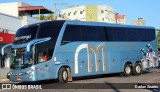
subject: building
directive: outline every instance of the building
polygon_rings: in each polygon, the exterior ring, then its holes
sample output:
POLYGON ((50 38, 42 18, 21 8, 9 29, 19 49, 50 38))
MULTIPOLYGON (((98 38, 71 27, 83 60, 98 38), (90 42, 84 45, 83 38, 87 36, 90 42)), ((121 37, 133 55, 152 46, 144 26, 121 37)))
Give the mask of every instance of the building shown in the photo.
POLYGON ((102 22, 111 23, 122 24, 126 24, 126 16, 125 14, 121 14, 115 13, 114 9, 113 8, 109 6, 95 5, 90 5, 86 6, 70 6, 69 8, 61 10, 61 16, 62 14, 61 18, 62 17, 61 19, 79 20, 84 21, 91 21, 102 22))
POLYGON ((124 14, 120 14, 116 13, 115 16, 116 25, 117 24, 126 24, 126 15, 124 14))
POLYGON ((54 13, 52 11, 42 6, 34 6, 21 2, 16 2, 12 3, 1 3, 0 6, 0 13, 2 13, 13 16, 17 17, 22 16, 31 16, 35 14, 43 14, 54 13))
MULTIPOLYGON (((14 35, 19 28, 25 25, 34 23, 39 22, 41 21, 37 19, 32 17, 33 15, 40 14, 53 13, 50 10, 42 6, 34 6, 21 2, 15 2, 13 3, 1 3, 0 6, 0 21, 1 19, 0 26, 0 48, 6 44, 11 43, 12 43, 14 39, 14 35)), ((3 78, 6 77, 7 72, 9 71, 11 55, 11 47, 7 47, 5 50, 5 56, 4 58, 0 57, 0 78, 3 77, 3 78)))
POLYGON ((135 20, 132 20, 132 25, 139 26, 145 26, 146 24, 146 23, 145 19, 141 18, 139 18, 135 20))
POLYGON ((116 23, 115 18, 115 12, 113 8, 109 6, 95 5, 88 5, 86 6, 70 6, 69 8, 61 10, 61 13, 62 17, 65 17, 71 20, 75 20, 88 21, 94 21, 103 22, 112 23, 116 23))

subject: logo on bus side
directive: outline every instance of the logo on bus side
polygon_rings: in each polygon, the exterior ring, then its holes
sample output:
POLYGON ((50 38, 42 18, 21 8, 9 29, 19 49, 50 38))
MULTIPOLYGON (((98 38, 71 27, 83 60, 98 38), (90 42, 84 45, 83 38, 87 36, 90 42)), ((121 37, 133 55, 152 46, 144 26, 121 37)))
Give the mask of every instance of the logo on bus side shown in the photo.
POLYGON ((106 71, 106 60, 105 45, 104 44, 100 44, 97 48, 91 45, 87 44, 82 44, 78 46, 75 53, 75 61, 74 66, 75 72, 77 75, 79 71, 78 68, 78 58, 79 52, 83 49, 87 49, 87 51, 88 55, 87 53, 88 61, 88 72, 92 72, 92 68, 91 57, 91 51, 95 52, 94 53, 95 59, 95 65, 96 71, 99 71, 99 59, 98 61, 99 57, 99 53, 102 49, 102 59, 103 67, 103 71, 106 71))

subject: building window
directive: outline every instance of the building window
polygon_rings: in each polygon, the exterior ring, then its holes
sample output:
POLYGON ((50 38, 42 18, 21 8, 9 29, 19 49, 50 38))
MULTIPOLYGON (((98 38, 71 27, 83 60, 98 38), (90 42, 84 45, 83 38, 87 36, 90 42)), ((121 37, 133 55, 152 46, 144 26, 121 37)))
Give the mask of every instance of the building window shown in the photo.
POLYGON ((84 13, 82 12, 84 11, 80 11, 80 14, 84 13))
POLYGON ((102 11, 101 9, 101 13, 104 13, 103 9, 102 11))
POLYGON ((71 12, 69 12, 68 15, 69 17, 71 14, 71 12))
POLYGON ((102 21, 104 21, 104 18, 102 18, 102 21))
POLYGON ((74 15, 76 15, 77 11, 76 12, 75 10, 74 15))

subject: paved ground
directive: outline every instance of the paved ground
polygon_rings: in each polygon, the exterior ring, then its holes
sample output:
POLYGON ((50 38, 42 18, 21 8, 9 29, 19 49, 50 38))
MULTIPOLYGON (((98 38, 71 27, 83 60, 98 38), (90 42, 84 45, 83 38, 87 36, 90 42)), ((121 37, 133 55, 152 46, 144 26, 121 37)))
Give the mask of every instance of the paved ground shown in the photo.
MULTIPOLYGON (((22 91, 25 92, 29 92, 27 91, 36 92, 45 92, 43 91, 52 92, 76 92, 74 91, 83 92, 160 92, 160 90, 158 89, 120 89, 115 86, 111 83, 141 83, 143 86, 146 83, 159 83, 157 84, 152 84, 152 85, 160 87, 160 69, 152 69, 152 70, 143 74, 139 76, 135 76, 125 77, 118 75, 120 74, 112 75, 97 76, 91 77, 86 77, 82 79, 83 78, 73 79, 75 80, 71 83, 68 84, 70 85, 75 84, 80 85, 78 84, 88 83, 80 86, 85 88, 86 86, 89 87, 94 88, 92 89, 75 89, 76 87, 79 88, 79 87, 75 86, 75 88, 71 89, 52 89, 57 87, 61 87, 64 85, 59 85, 58 83, 54 81, 46 83, 43 83, 41 84, 43 88, 47 88, 49 89, 35 90, 24 90, 22 91), (97 88, 105 85, 105 84, 109 85, 109 88, 113 88, 111 89, 95 89, 97 88), (92 83, 100 83, 95 85, 98 85, 96 86, 92 86, 92 83)), ((0 90, 0 91, 11 92, 21 92, 22 90, 0 90)), ((119 84, 122 85, 123 87, 131 84, 119 84)), ((3 81, 3 83, 9 83, 9 81, 3 81)))

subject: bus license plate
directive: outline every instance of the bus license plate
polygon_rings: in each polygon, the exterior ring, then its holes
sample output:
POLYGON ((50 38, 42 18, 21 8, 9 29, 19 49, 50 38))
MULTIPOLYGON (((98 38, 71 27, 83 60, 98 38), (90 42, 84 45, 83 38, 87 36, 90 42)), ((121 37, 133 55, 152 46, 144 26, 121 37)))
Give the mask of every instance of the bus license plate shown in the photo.
POLYGON ((20 78, 15 79, 18 81, 19 81, 23 80, 20 78))

